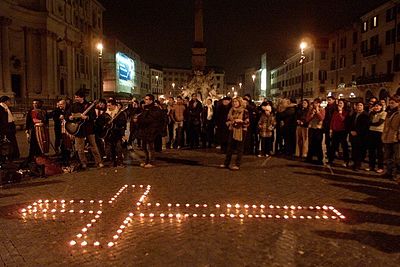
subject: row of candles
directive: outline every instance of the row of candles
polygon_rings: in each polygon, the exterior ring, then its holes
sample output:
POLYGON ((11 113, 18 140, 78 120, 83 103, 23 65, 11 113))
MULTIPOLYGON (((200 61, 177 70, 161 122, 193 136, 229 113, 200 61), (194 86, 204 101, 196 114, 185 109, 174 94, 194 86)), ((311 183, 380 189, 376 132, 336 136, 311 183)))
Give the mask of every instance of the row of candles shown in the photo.
MULTIPOLYGON (((247 218, 280 219, 288 220, 293 219, 342 220, 346 217, 334 207, 325 205, 321 206, 269 205, 229 204, 224 205, 218 204, 193 204, 169 203, 165 205, 158 203, 144 203, 151 189, 151 185, 139 185, 138 187, 145 190, 144 192, 136 203, 136 208, 139 212, 135 214, 131 211, 118 228, 112 238, 114 240, 106 242, 106 247, 112 247, 117 243, 123 232, 133 220, 133 217, 146 218, 167 218, 180 220, 186 218, 240 218, 241 220, 247 218), (222 212, 208 213, 203 212, 198 213, 179 211, 172 214, 171 210, 176 208, 183 209, 195 208, 220 209, 226 208, 226 213, 222 212), (140 210, 153 207, 159 208, 168 207, 169 212, 147 213, 140 212, 140 210), (324 214, 310 215, 297 215, 292 212, 301 210, 319 212, 324 212, 324 214), (284 210, 291 211, 293 214, 270 214, 264 213, 264 210, 284 210), (242 209, 254 209, 252 210, 260 209, 260 214, 245 214, 238 212, 242 209), (230 212, 231 209, 236 209, 236 214, 230 212), (334 214, 328 216, 326 212, 331 212, 334 214)), ((58 211, 62 213, 75 213, 73 212, 86 213, 83 209, 78 211, 65 209, 65 204, 82 203, 86 203, 85 200, 76 201, 72 200, 68 201, 64 200, 39 200, 26 208, 21 210, 24 216, 26 212, 33 213, 40 211, 44 213, 55 213, 58 211), (54 204, 61 203, 62 206, 60 210, 48 208, 49 202, 54 204), (43 203, 47 208, 42 208, 43 203)), ((76 236, 79 240, 70 240, 69 245, 74 246, 78 244, 83 248, 91 244, 86 240, 88 230, 98 221, 102 213, 101 210, 94 211, 90 209, 87 213, 91 214, 95 214, 93 218, 81 230, 76 236)), ((108 200, 109 205, 114 203, 123 192, 127 190, 128 185, 123 185, 115 195, 108 200)), ((103 200, 91 200, 87 203, 95 204, 97 203, 102 206, 103 200)), ((101 245, 99 241, 94 241, 92 246, 97 247, 101 245)), ((135 189, 136 185, 131 185, 132 189, 135 189)))
MULTIPOLYGON (((133 218, 134 214, 131 210, 128 214, 128 215, 123 222, 118 228, 113 236, 113 241, 106 242, 108 247, 112 247, 119 241, 117 241, 120 237, 125 229, 126 229, 128 225, 132 220, 132 216, 133 218)), ((151 187, 152 186, 148 185, 147 184, 146 189, 139 199, 139 201, 135 204, 138 206, 142 205, 145 201, 147 197, 148 194, 150 193, 151 187)), ((140 186, 140 188, 143 188, 143 186, 140 186)))

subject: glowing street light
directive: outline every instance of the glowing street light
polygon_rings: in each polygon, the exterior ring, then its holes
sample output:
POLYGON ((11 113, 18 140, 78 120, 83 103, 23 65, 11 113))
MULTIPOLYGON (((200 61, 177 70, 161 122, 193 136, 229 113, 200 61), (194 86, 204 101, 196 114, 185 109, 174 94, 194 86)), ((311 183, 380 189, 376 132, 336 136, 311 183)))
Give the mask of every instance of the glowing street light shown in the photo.
POLYGON ((253 86, 253 99, 255 99, 255 80, 256 76, 257 75, 253 74, 252 74, 251 78, 252 76, 253 86))
POLYGON ((303 101, 304 91, 304 64, 305 58, 304 51, 308 46, 308 45, 305 41, 301 42, 299 48, 300 46, 301 57, 300 55, 301 73, 301 86, 300 90, 301 102, 303 101))
POLYGON ((103 82, 102 65, 102 58, 104 46, 103 46, 102 42, 98 42, 100 43, 97 43, 96 48, 98 52, 98 68, 99 86, 99 97, 102 97, 103 91, 103 82))

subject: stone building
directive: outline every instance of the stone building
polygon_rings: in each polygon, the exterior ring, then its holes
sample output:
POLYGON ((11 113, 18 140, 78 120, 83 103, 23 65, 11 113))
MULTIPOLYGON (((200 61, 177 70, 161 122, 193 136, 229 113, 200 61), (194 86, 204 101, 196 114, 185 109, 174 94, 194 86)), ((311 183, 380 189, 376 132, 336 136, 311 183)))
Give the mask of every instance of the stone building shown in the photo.
POLYGON ((99 64, 99 52, 96 48, 96 44, 102 41, 102 16, 104 9, 98 1, 94 0, 1 0, 0 4, 0 42, 1 46, 0 61, 0 94, 11 96, 18 106, 23 107, 30 104, 32 98, 40 98, 49 104, 62 97, 71 97, 78 88, 86 89, 88 97, 93 99, 101 96, 99 64))

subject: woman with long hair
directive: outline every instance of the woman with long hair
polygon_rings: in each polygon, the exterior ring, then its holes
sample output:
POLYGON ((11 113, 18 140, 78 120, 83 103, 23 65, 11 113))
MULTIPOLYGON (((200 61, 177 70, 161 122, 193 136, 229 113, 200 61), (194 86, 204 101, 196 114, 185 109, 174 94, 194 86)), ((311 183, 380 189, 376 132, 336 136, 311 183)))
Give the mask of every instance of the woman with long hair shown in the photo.
POLYGON ((226 124, 229 128, 227 152, 224 164, 220 165, 221 168, 229 168, 230 164, 235 146, 236 147, 237 153, 236 164, 230 167, 231 170, 239 170, 243 153, 244 142, 249 124, 249 116, 248 112, 245 108, 241 97, 235 97, 232 101, 232 107, 229 112, 226 124))

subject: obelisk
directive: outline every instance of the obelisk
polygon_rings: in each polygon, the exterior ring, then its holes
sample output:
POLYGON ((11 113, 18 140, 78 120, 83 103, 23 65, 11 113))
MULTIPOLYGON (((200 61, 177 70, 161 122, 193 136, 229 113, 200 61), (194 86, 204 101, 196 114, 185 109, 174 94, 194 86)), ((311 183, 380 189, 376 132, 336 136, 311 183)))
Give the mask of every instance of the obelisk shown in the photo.
POLYGON ((199 71, 204 72, 206 64, 206 48, 204 47, 203 30, 203 0, 195 0, 195 4, 194 23, 195 27, 194 42, 192 50, 192 68, 194 72, 199 71))

